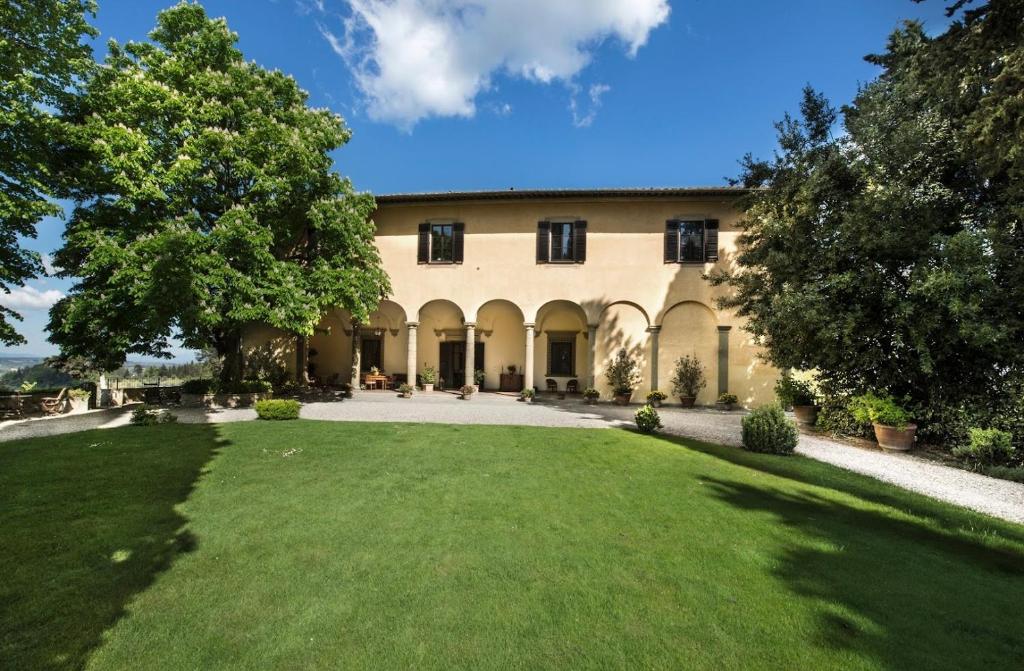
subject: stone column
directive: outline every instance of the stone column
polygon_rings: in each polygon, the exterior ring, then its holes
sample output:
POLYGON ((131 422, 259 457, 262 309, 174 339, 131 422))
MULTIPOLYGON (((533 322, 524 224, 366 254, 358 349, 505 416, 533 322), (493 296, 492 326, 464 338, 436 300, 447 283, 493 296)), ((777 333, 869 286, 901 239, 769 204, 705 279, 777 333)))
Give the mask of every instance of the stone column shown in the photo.
POLYGON ((417 362, 418 354, 417 350, 418 344, 417 336, 419 322, 406 322, 408 338, 407 349, 407 384, 415 388, 416 384, 417 362))
POLYGON ((646 330, 650 333, 651 349, 651 363, 650 367, 651 373, 651 384, 650 391, 658 390, 659 380, 659 370, 658 366, 659 350, 659 337, 661 326, 651 326, 646 330))
POLYGON ((463 384, 475 386, 475 322, 465 322, 466 334, 465 371, 466 378, 463 384))
POLYGON ((718 352, 718 394, 728 393, 729 365, 729 336, 732 326, 718 326, 719 341, 718 352))
POLYGON ((535 323, 524 323, 526 340, 525 345, 524 384, 524 389, 532 389, 534 386, 534 355, 535 323))
POLYGON ((595 359, 597 332, 598 324, 588 324, 587 329, 588 329, 587 358, 587 388, 596 388, 595 359))
POLYGON ((353 390, 359 391, 361 367, 361 336, 359 324, 354 324, 352 334, 352 364, 351 385, 353 390))

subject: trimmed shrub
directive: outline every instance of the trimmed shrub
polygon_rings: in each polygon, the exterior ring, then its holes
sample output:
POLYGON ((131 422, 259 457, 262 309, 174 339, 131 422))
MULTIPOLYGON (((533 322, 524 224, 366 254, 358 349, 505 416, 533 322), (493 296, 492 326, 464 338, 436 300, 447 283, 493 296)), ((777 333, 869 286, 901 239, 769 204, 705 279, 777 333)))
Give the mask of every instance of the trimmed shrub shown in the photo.
POLYGON ((786 417, 780 405, 775 403, 755 409, 742 420, 742 442, 745 449, 755 452, 778 454, 789 454, 793 452, 797 444, 798 438, 798 432, 794 423, 786 417))
POLYGON ((256 402, 255 407, 258 417, 264 420, 291 420, 298 419, 299 415, 300 405, 298 401, 290 399, 274 399, 270 400, 261 400, 256 402))
POLYGON ((717 403, 728 405, 733 405, 737 403, 739 399, 735 394, 727 393, 723 393, 717 398, 717 403))
POLYGON ((192 379, 184 382, 181 386, 181 392, 185 394, 203 395, 211 393, 214 387, 214 381, 210 379, 192 379))
POLYGON ((1008 464, 1014 460, 1015 452, 1012 442, 1012 435, 1008 432, 992 428, 987 429, 971 428, 969 432, 969 444, 953 447, 952 455, 966 462, 978 466, 996 466, 1008 464))
POLYGON ((819 430, 836 436, 869 437, 874 433, 870 423, 863 423, 858 421, 849 410, 850 397, 839 395, 824 395, 821 401, 816 425, 819 430))
POLYGON ((151 426, 160 424, 177 423, 177 416, 166 410, 152 409, 148 406, 143 404, 134 409, 130 418, 130 424, 134 426, 151 426))
POLYGON ((642 433, 649 434, 654 432, 663 426, 661 422, 660 417, 656 410, 651 405, 645 405, 634 413, 634 417, 638 430, 642 433))
POLYGON ((583 391, 582 395, 585 399, 589 399, 591 400, 600 398, 600 392, 594 388, 588 388, 583 391))

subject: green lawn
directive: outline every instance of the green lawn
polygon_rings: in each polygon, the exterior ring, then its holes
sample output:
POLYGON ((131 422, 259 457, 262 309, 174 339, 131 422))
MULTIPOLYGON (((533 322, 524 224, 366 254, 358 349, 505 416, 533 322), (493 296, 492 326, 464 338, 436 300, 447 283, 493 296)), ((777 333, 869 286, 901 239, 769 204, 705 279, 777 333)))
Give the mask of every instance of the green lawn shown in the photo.
POLYGON ((296 421, 127 428, 0 444, 0 667, 14 669, 378 669, 693 668, 1024 669, 1024 528, 1001 523, 799 457, 775 457, 621 431, 296 421))

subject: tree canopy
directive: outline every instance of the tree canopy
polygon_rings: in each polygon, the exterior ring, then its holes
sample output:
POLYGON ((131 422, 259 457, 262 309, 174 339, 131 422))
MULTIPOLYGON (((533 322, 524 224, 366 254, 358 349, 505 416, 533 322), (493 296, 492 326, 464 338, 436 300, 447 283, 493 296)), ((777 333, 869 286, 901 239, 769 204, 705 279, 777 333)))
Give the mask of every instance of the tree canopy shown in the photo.
MULTIPOLYGON (((96 31, 86 21, 86 15, 96 13, 93 0, 8 0, 0 5, 0 290, 9 294, 11 286, 19 286, 42 271, 39 256, 20 245, 19 237, 35 238, 35 225, 44 216, 60 214, 60 208, 49 199, 60 176, 61 113, 73 98, 74 83, 93 66, 90 48, 82 43, 82 37, 94 35, 96 31)), ((0 344, 13 345, 26 342, 9 320, 21 318, 14 310, 0 306, 0 344)))
POLYGON ((224 19, 210 19, 199 4, 182 3, 160 13, 149 42, 110 43, 106 62, 88 79, 73 109, 74 145, 79 154, 69 194, 77 203, 55 260, 78 283, 51 311, 50 336, 65 356, 85 356, 101 369, 117 368, 129 353, 162 356, 174 335, 196 350, 211 345, 226 359, 224 382, 238 379, 240 338, 247 323, 264 323, 298 335, 310 335, 326 309, 339 305, 363 320, 390 288, 373 244, 372 195, 356 193, 350 182, 332 171, 330 152, 344 145, 351 136, 340 115, 307 106, 307 96, 291 77, 244 60, 224 19))
POLYGON ((833 134, 838 116, 827 100, 811 89, 805 90, 799 117, 777 123, 779 149, 771 161, 745 157, 739 183, 756 188, 743 204, 741 247, 730 271, 713 279, 730 284, 734 291, 723 303, 749 318, 749 329, 766 347, 770 361, 781 368, 816 369, 827 389, 849 393, 878 389, 909 400, 927 436, 944 437, 962 429, 958 421, 1020 422, 1019 398, 1024 360, 1024 83, 1024 1, 994 0, 976 7, 960 2, 949 9, 954 20, 947 32, 931 38, 913 21, 891 35, 886 53, 867 57, 883 69, 842 112, 842 133, 833 134))

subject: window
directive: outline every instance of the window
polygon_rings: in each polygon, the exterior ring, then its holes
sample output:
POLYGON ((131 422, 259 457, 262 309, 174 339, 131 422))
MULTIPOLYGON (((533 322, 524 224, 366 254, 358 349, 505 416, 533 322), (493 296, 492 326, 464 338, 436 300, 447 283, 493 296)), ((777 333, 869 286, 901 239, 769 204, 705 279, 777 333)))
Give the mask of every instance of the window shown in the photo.
POLYGON ((550 258, 552 262, 563 261, 575 261, 574 248, 573 223, 569 222, 551 223, 551 249, 550 258))
POLYGON ((685 262, 704 262, 704 220, 698 221, 681 221, 679 224, 679 260, 685 262))
POLYGON ((459 264, 463 262, 465 226, 462 222, 445 223, 433 223, 427 222, 419 225, 417 260, 421 264, 459 264))
POLYGON ((430 263, 449 263, 453 262, 453 224, 433 224, 431 227, 431 236, 430 263))
POLYGON ((664 242, 664 263, 713 263, 718 261, 718 243, 719 223, 718 219, 673 219, 666 222, 664 242))
POLYGON ((575 376, 575 335, 557 335, 548 333, 548 375, 557 376, 575 376))
POLYGON ((556 222, 546 221, 538 222, 537 235, 537 263, 573 263, 580 264, 585 262, 587 246, 587 222, 581 220, 556 222))

